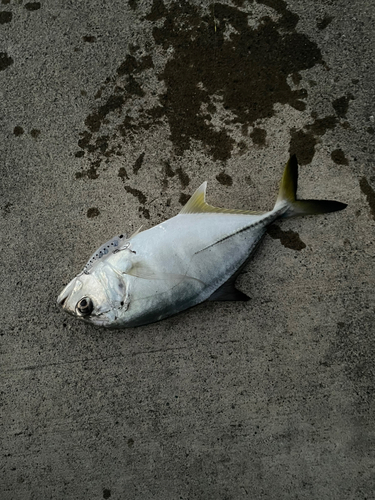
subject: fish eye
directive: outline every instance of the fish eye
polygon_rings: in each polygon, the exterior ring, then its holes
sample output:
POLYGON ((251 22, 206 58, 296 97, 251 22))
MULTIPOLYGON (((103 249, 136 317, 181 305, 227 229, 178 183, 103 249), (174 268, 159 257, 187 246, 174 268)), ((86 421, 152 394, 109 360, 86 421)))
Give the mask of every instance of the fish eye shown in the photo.
POLYGON ((93 310, 93 303, 91 299, 87 297, 84 297, 77 303, 76 307, 78 311, 82 316, 86 316, 90 315, 93 310))

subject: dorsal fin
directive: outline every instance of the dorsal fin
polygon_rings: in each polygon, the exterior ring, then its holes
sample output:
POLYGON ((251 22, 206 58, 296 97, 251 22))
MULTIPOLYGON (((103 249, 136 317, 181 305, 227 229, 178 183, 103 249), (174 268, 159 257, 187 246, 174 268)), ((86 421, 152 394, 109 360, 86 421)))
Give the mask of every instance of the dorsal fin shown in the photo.
POLYGON ((266 212, 253 211, 230 209, 226 209, 214 207, 206 203, 205 198, 207 183, 206 180, 194 193, 187 203, 178 214, 193 214, 212 213, 233 214, 256 215, 260 215, 266 212))

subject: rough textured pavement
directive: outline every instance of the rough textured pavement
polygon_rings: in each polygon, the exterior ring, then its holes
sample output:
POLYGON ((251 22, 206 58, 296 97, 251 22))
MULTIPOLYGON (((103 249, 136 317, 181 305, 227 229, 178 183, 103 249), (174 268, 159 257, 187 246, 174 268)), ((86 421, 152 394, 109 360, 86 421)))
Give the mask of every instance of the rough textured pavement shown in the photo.
POLYGON ((374 233, 375 221, 374 128, 374 4, 370 1, 325 0, 189 1, 42 1, 2 0, 0 6, 1 170, 1 460, 0 499, 48 499, 341 499, 375 499, 374 370, 374 233), (216 206, 269 210, 273 205, 283 167, 290 153, 296 153, 300 162, 300 197, 336 199, 349 204, 345 212, 283 221, 272 226, 238 284, 252 298, 249 303, 207 303, 154 325, 121 331, 109 331, 93 328, 63 314, 54 303, 62 287, 81 269, 94 249, 115 234, 153 225, 176 214, 202 180, 208 180, 208 200, 216 206))

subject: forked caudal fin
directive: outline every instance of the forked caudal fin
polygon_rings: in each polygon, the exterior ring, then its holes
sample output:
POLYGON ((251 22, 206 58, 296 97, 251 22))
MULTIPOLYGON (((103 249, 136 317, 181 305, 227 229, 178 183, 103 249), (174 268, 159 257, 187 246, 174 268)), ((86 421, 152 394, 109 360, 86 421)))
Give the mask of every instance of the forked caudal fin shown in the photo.
POLYGON ((298 164, 296 156, 292 155, 286 165, 281 182, 278 197, 275 205, 275 209, 282 206, 286 201, 288 208, 282 217, 289 217, 328 213, 345 209, 347 205, 341 202, 326 200, 297 200, 296 196, 298 175, 298 164))

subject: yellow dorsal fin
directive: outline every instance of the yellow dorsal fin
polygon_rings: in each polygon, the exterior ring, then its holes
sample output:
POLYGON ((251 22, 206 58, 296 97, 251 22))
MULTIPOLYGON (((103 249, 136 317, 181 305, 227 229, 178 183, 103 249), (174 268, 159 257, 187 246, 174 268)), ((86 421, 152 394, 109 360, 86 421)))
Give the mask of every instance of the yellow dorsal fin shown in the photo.
POLYGON ((266 212, 253 211, 230 209, 226 209, 214 207, 206 203, 205 198, 207 183, 208 182, 204 182, 195 192, 184 207, 182 209, 179 214, 197 214, 210 213, 233 214, 256 215, 262 214, 266 212))

